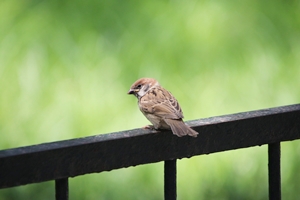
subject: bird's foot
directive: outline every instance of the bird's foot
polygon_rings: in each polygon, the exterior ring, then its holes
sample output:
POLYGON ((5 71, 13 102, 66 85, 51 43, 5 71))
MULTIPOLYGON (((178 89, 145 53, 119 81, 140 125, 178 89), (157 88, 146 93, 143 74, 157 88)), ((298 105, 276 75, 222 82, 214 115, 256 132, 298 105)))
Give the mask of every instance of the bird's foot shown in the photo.
POLYGON ((145 129, 156 130, 153 125, 147 125, 141 128, 145 129))

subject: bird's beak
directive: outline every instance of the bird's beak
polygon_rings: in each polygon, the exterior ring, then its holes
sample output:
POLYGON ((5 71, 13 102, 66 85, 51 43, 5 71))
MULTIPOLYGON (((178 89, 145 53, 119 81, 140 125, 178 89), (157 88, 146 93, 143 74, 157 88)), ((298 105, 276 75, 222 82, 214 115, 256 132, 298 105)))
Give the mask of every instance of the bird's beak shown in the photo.
POLYGON ((135 90, 131 89, 126 93, 129 94, 134 94, 135 92, 135 90))

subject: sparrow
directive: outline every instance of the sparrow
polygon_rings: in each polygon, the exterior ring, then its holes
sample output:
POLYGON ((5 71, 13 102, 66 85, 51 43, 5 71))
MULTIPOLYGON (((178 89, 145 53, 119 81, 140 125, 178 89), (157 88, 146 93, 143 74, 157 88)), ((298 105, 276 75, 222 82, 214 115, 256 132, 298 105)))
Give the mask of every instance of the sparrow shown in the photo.
POLYGON ((132 94, 137 97, 138 101, 138 105, 140 110, 144 115, 153 125, 146 126, 145 128, 153 129, 165 129, 172 130, 173 134, 179 137, 187 135, 194 137, 197 137, 198 134, 199 133, 189 127, 184 123, 182 119, 184 118, 182 110, 178 102, 172 94, 161 86, 158 81, 152 78, 141 78, 132 84, 128 94, 132 94))

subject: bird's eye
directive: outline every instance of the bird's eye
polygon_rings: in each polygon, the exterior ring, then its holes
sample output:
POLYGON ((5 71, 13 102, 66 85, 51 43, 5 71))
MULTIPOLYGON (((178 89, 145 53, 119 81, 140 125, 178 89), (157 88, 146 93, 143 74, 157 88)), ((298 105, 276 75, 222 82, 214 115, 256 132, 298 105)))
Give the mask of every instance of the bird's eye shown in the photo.
POLYGON ((137 86, 136 88, 138 89, 141 89, 142 85, 140 84, 138 85, 137 86))

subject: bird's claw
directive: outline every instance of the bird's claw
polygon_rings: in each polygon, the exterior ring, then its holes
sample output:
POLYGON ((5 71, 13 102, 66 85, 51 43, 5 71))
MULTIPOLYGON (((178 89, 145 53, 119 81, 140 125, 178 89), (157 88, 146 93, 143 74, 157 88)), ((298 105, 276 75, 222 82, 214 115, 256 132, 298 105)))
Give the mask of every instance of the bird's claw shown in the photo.
POLYGON ((147 125, 141 128, 146 129, 155 130, 154 126, 152 125, 147 125))

